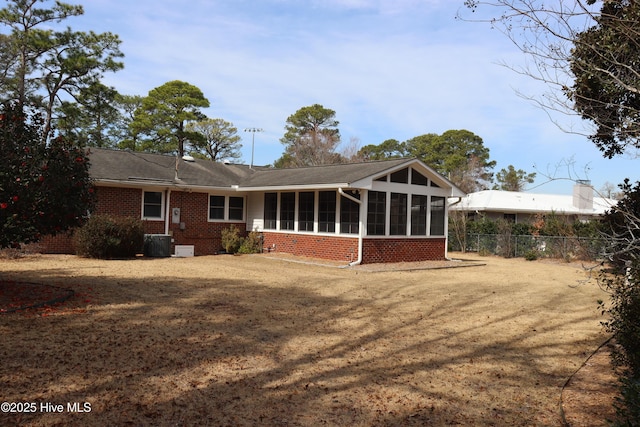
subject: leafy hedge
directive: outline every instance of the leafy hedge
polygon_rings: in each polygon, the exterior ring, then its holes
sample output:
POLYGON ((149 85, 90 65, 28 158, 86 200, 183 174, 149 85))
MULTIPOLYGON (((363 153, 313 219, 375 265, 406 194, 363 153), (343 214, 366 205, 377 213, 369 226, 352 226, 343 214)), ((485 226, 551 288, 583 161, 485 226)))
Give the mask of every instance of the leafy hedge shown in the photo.
POLYGON ((621 368, 620 388, 621 394, 616 403, 619 420, 613 425, 636 426, 640 425, 640 240, 637 232, 640 227, 640 181, 633 184, 626 179, 620 187, 625 195, 603 218, 603 229, 609 240, 607 254, 612 268, 602 274, 601 279, 610 295, 610 304, 600 303, 603 311, 609 318, 604 324, 607 331, 612 333, 618 345, 613 355, 614 363, 621 368))
POLYGON ((95 215, 90 218, 84 226, 77 230, 75 234, 75 243, 76 253, 81 256, 104 259, 117 258, 125 258, 134 257, 143 250, 144 240, 144 233, 143 224, 141 220, 125 217, 121 217, 106 215, 95 215))
POLYGON ((254 231, 249 233, 246 237, 242 237, 239 229, 234 224, 228 228, 222 230, 222 246, 227 253, 234 254, 239 253, 243 254, 260 253, 262 250, 262 237, 260 233, 254 231))

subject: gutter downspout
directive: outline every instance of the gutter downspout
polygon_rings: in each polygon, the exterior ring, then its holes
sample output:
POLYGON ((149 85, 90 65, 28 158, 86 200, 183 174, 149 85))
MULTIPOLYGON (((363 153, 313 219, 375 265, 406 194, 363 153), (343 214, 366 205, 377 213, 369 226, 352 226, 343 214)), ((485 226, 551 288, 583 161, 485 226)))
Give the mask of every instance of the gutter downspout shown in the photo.
MULTIPOLYGON (((461 203, 461 202, 463 198, 462 196, 458 196, 458 200, 450 204, 448 204, 447 209, 447 220, 448 218, 449 208, 457 204, 461 203)), ((453 259, 448 257, 448 243, 445 247, 445 259, 448 261, 453 261, 453 259)), ((447 228, 447 240, 448 238, 448 226, 447 228)))
POLYGON ((166 195, 165 197, 166 201, 165 223, 165 235, 169 235, 169 227, 171 219, 171 207, 170 203, 171 193, 171 189, 168 189, 165 191, 166 195))
MULTIPOLYGON (((363 256, 362 252, 363 250, 363 234, 364 230, 362 216, 364 216, 360 214, 359 222, 358 245, 358 256, 357 260, 349 263, 348 266, 355 266, 361 264, 363 256)), ((361 207, 363 203, 362 201, 350 195, 345 193, 341 187, 337 189, 341 195, 352 201, 356 203, 361 207)))

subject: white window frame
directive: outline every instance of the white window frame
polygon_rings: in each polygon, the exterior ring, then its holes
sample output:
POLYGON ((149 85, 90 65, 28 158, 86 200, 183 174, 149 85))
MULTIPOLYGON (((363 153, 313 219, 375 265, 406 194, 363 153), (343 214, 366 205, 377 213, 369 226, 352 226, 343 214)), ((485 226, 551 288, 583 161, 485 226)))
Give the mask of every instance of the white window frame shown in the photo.
POLYGON ((246 210, 247 206, 246 196, 234 195, 212 194, 208 194, 207 199, 207 222, 246 222, 247 214, 246 210), (211 196, 224 197, 224 219, 214 219, 210 218, 211 200, 211 196), (242 219, 229 219, 230 201, 231 197, 239 198, 243 200, 242 219))
POLYGON ((141 217, 143 220, 154 221, 164 221, 165 217, 166 205, 166 198, 165 191, 149 190, 142 190, 141 211, 141 217), (159 217, 153 216, 145 216, 145 193, 161 193, 161 212, 159 217))

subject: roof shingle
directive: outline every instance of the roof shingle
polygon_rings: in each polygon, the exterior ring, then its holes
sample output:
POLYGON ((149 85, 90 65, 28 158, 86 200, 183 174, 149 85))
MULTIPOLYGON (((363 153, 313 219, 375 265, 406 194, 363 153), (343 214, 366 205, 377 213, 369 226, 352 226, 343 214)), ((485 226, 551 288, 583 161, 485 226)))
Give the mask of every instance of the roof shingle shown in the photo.
POLYGON ((190 186, 228 188, 236 186, 243 188, 341 184, 345 185, 376 175, 380 175, 405 163, 410 163, 414 159, 403 159, 297 168, 293 169, 250 168, 246 165, 227 164, 205 160, 186 161, 173 156, 139 152, 91 148, 89 156, 91 177, 98 181, 135 183, 140 182, 167 183, 190 186))

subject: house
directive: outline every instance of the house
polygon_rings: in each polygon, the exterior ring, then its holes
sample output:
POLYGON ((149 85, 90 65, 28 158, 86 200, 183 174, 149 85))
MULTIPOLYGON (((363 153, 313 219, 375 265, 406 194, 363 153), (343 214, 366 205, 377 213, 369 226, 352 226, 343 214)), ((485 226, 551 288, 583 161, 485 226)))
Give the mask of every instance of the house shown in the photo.
MULTIPOLYGON (((217 254, 221 249, 221 231, 233 224, 245 232, 256 231, 262 233, 264 249, 352 263, 369 263, 445 259, 446 253, 448 199, 462 197, 465 193, 418 159, 406 159, 288 169, 260 168, 148 153, 90 148, 90 175, 95 181, 97 200, 96 212, 142 218, 146 233, 169 235, 174 245, 192 245, 196 255, 217 254)), ((44 239, 45 251, 52 253, 72 253, 72 240, 67 235, 44 239)))
POLYGON ((574 187, 572 195, 561 195, 489 190, 470 193, 463 197, 461 202, 451 207, 451 211, 466 212, 470 218, 483 217, 493 220, 504 219, 518 223, 530 223, 539 215, 553 214, 566 216, 570 221, 591 219, 602 215, 617 203, 616 200, 594 196, 594 190, 588 181, 577 181, 574 187))

